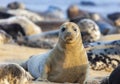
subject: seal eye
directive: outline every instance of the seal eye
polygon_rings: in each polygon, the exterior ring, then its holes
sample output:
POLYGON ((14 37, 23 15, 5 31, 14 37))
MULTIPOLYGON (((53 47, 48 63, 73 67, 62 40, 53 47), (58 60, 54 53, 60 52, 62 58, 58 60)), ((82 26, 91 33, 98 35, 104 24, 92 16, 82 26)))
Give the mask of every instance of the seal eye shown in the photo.
POLYGON ((72 29, 75 31, 77 31, 77 29, 75 28, 72 29))
POLYGON ((63 27, 62 30, 63 33, 65 31, 65 27, 63 27))

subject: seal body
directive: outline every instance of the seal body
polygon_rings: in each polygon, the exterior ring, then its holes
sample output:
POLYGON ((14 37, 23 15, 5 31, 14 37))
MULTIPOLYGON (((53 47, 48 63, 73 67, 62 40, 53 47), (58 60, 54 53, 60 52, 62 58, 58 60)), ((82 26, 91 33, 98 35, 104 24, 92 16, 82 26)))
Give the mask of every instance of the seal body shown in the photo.
POLYGON ((60 27, 59 34, 59 39, 57 44, 52 50, 47 53, 39 55, 33 56, 25 63, 23 64, 26 69, 30 72, 32 76, 36 78, 38 80, 47 80, 53 82, 63 83, 64 82, 77 83, 84 84, 86 79, 86 77, 88 70, 88 61, 85 49, 84 49, 81 38, 79 27, 74 23, 70 22, 66 22, 60 27))
POLYGON ((29 36, 34 34, 38 34, 42 32, 41 28, 25 17, 23 16, 14 16, 7 19, 2 19, 0 20, 0 25, 2 25, 2 26, 4 30, 11 30, 11 31, 16 31, 17 32, 19 30, 20 30, 21 33, 21 30, 22 30, 22 33, 24 33, 26 36, 29 36), (19 27, 18 28, 15 27, 19 25, 19 27), (17 25, 15 25, 16 23, 17 25), (21 27, 21 30, 20 30, 21 27), (17 30, 17 29, 19 29, 17 30), (11 25, 11 26, 10 26, 11 25), (5 26, 5 27, 4 27, 5 26), (9 26, 10 26, 10 27, 9 26), (13 27, 13 28, 12 28, 13 27), (16 28, 16 29, 15 28, 16 28), (12 29, 12 30, 11 30, 12 29))
POLYGON ((86 50, 88 48, 90 49, 87 51, 89 62, 90 60, 90 68, 94 70, 100 71, 102 70, 109 71, 109 72, 115 69, 120 63, 120 52, 119 48, 120 44, 120 40, 117 40, 113 41, 107 41, 101 42, 103 41, 90 43, 89 43, 87 48, 86 46, 86 50))
POLYGON ((110 75, 108 82, 110 84, 120 84, 120 77, 119 79, 120 76, 120 72, 119 74, 120 70, 120 64, 110 75))
POLYGON ((89 19, 84 19, 80 20, 77 24, 79 25, 81 31, 83 42, 85 43, 88 42, 86 43, 93 42, 99 40, 101 36, 101 31, 100 33, 99 27, 93 20, 89 19))
POLYGON ((31 82, 32 78, 30 74, 23 69, 20 65, 12 63, 11 64, 7 63, 4 63, 0 64, 0 84, 31 84, 31 82))

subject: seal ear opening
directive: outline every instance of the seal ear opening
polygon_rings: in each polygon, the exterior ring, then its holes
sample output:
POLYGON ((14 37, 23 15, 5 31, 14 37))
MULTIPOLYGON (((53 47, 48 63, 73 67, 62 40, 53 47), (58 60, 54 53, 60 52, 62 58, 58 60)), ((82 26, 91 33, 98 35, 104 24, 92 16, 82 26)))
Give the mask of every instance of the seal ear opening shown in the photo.
POLYGON ((72 29, 76 32, 78 30, 75 28, 72 29))
POLYGON ((72 33, 71 32, 67 32, 66 35, 66 36, 70 36, 72 33))

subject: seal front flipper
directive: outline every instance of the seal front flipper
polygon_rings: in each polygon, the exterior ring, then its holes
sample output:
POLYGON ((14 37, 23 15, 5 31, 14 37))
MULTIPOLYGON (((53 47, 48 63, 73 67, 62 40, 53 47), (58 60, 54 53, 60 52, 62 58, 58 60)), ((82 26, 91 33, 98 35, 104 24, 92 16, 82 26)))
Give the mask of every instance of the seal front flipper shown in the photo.
POLYGON ((38 81, 50 82, 50 81, 47 80, 49 79, 42 78, 40 77, 35 80, 38 81))
POLYGON ((41 70, 43 71, 40 71, 40 75, 36 80, 36 81, 40 81, 49 82, 47 78, 48 78, 48 74, 47 76, 48 72, 47 66, 43 66, 45 67, 41 70))

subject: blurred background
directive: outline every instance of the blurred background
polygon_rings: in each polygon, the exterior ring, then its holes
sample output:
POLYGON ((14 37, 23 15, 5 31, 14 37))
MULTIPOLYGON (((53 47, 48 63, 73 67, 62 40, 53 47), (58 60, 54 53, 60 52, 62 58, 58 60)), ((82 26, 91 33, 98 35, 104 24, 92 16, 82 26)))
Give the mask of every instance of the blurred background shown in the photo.
POLYGON ((4 7, 9 3, 16 1, 21 2, 25 4, 26 8, 36 11, 43 11, 47 10, 50 6, 54 6, 59 8, 66 14, 65 12, 70 5, 73 4, 77 4, 81 9, 92 12, 97 12, 102 14, 105 15, 109 13, 117 12, 120 11, 119 9, 120 5, 120 0, 64 0, 66 1, 62 0, 0 0, 0 6, 4 6, 4 7))
MULTIPOLYGON (((51 31, 53 33, 49 33, 53 35, 53 36, 58 35, 58 31, 59 27, 60 25, 67 21, 70 21, 75 23, 79 25, 81 29, 81 31, 86 31, 87 34, 84 33, 86 32, 81 32, 83 39, 85 35, 85 39, 82 40, 85 41, 86 41, 86 35, 88 34, 87 38, 88 37, 90 37, 89 42, 93 42, 97 41, 102 37, 107 35, 116 34, 120 34, 120 9, 119 11, 120 5, 120 0, 65 0, 67 1, 61 0, 0 0, 0 29, 4 30, 6 32, 10 35, 11 35, 15 42, 20 42, 22 41, 18 39, 21 38, 26 41, 26 37, 29 38, 29 36, 40 34, 40 36, 35 36, 34 38, 37 37, 34 44, 36 44, 38 45, 41 45, 41 41, 42 39, 39 37, 46 34, 47 33, 43 34, 43 32, 51 31), (88 24, 91 24, 91 22, 82 27, 80 23, 82 19, 89 19, 95 22, 92 26, 88 24), (96 24, 99 28, 95 28, 99 30, 96 30, 94 33, 91 29, 93 26, 93 29, 96 24), (39 44, 38 44, 36 43, 39 38, 40 42, 39 44), (86 27, 87 31, 83 29, 85 29, 86 27), (57 30, 57 31, 52 31, 53 30, 57 30), (98 36, 95 35, 98 34, 98 36), (92 35, 92 40, 91 38, 92 35)), ((27 46, 28 44, 28 39, 27 40, 27 46)), ((33 38, 31 38, 32 42, 33 40, 33 38)), ((30 44, 33 44, 33 43, 30 42, 30 44)), ((34 47, 36 46, 34 45, 33 45, 34 47)))

